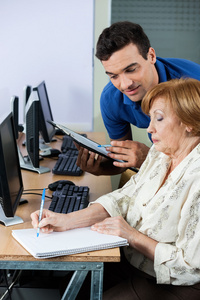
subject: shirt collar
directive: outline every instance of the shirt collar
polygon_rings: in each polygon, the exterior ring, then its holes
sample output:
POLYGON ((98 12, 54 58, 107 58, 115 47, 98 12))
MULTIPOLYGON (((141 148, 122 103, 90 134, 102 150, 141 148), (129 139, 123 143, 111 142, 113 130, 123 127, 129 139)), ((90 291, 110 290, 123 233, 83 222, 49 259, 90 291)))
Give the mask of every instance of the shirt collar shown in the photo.
POLYGON ((167 75, 165 67, 163 63, 159 61, 159 58, 157 58, 155 65, 156 69, 158 73, 159 79, 159 83, 161 82, 165 82, 169 79, 167 79, 167 75))
POLYGON ((170 173, 169 178, 171 178, 173 183, 176 184, 181 178, 184 174, 186 170, 187 170, 189 165, 193 162, 199 159, 200 149, 200 143, 182 160, 181 163, 172 171, 174 172, 170 173))
POLYGON ((133 106, 133 108, 137 110, 138 109, 140 109, 141 105, 141 101, 139 101, 135 102, 131 100, 124 94, 123 95, 123 100, 124 104, 133 106))

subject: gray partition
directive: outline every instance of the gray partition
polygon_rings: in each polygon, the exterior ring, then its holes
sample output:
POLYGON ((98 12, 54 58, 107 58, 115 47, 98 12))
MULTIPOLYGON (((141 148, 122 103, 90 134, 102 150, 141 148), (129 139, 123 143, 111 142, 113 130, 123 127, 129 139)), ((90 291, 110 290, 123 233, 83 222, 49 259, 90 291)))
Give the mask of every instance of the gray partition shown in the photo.
POLYGON ((191 60, 200 64, 200 0, 170 0, 166 1, 162 0, 112 0, 112 13, 111 22, 128 20, 139 24, 143 27, 151 42, 151 46, 155 48, 157 56, 183 58, 191 60))

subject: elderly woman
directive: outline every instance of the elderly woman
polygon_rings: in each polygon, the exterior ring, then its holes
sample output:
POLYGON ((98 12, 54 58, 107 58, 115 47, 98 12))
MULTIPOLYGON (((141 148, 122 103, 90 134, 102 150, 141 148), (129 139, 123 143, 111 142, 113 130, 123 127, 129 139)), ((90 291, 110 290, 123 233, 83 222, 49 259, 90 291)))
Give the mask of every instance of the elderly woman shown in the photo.
MULTIPOLYGON (((112 288, 105 291, 103 299, 182 299, 200 299, 200 82, 194 79, 176 79, 158 85, 148 92, 142 102, 142 108, 145 113, 150 115, 150 124, 147 130, 152 136, 153 145, 150 150, 146 159, 137 174, 122 188, 99 198, 86 209, 66 215, 61 215, 45 210, 40 226, 44 232, 59 231, 92 225, 92 230, 96 230, 102 233, 118 235, 128 239, 129 247, 123 248, 125 256, 121 264, 115 264, 115 270, 109 276, 109 280, 113 277, 112 288)), ((38 211, 31 215, 34 228, 38 227, 38 211)), ((108 281, 104 280, 106 286, 108 281)))

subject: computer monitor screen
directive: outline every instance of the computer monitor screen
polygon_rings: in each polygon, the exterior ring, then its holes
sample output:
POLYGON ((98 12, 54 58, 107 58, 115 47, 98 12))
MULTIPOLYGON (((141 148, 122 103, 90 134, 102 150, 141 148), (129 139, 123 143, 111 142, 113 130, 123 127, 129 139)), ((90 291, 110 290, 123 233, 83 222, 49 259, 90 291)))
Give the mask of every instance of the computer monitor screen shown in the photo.
POLYGON ((18 133, 19 127, 18 129, 19 123, 19 98, 16 96, 12 96, 11 99, 11 111, 13 115, 14 125, 15 129, 16 139, 18 139, 18 133))
POLYGON ((30 159, 31 163, 34 168, 39 168, 39 101, 37 91, 33 91, 30 96, 26 104, 25 110, 26 130, 26 147, 29 159, 30 159))
POLYGON ((23 192, 23 185, 20 166, 16 141, 14 124, 12 112, 5 117, 0 117, 0 159, 1 163, 0 172, 0 204, 6 217, 14 217, 16 210, 23 192))
POLYGON ((33 88, 33 90, 37 91, 39 99, 40 104, 39 119, 39 129, 42 136, 46 144, 51 142, 53 137, 55 134, 56 130, 51 124, 46 121, 48 120, 52 120, 53 122, 53 117, 51 109, 49 100, 46 86, 45 81, 42 81, 38 86, 33 88))

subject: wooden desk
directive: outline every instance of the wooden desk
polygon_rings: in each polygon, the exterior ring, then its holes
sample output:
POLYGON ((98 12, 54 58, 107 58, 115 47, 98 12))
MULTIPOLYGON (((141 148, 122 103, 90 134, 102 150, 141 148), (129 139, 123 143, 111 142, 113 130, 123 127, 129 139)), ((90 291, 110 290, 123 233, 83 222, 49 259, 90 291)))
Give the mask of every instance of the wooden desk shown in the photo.
MULTIPOLYGON (((103 270, 104 262, 120 262, 120 254, 118 248, 72 255, 41 260, 36 259, 25 250, 11 235, 13 229, 31 228, 30 214, 40 207, 41 195, 25 195, 22 197, 27 199, 29 202, 18 207, 16 214, 24 220, 24 223, 13 226, 7 227, 0 225, 0 237, 1 241, 0 246, 0 269, 39 270, 73 270, 74 274, 61 300, 68 299, 75 299, 78 292, 88 272, 92 271, 91 292, 91 299, 102 299, 103 275, 103 270)), ((111 191, 111 182, 109 176, 95 176, 85 172, 81 177, 72 176, 74 177, 55 175, 51 172, 40 174, 22 169, 22 174, 25 191, 29 189, 40 189, 47 188, 48 184, 61 179, 71 180, 78 185, 87 185, 90 189, 90 202, 96 199, 100 196, 111 191)), ((88 133, 88 137, 103 144, 105 143, 105 137, 103 133, 88 133)), ((41 163, 41 165, 48 167, 52 170, 56 160, 52 158, 45 158, 41 163)), ((57 139, 57 141, 51 144, 52 148, 60 149, 61 143, 62 143, 61 139, 57 139)), ((50 203, 47 198, 45 201, 45 207, 48 208, 50 203)), ((46 195, 51 196, 52 192, 47 190, 46 195)), ((20 144, 24 137, 20 137, 19 144, 20 144)), ((26 150, 22 148, 22 153, 26 150)), ((32 191, 41 193, 42 191, 32 191)))

